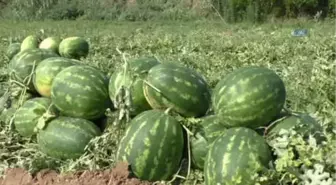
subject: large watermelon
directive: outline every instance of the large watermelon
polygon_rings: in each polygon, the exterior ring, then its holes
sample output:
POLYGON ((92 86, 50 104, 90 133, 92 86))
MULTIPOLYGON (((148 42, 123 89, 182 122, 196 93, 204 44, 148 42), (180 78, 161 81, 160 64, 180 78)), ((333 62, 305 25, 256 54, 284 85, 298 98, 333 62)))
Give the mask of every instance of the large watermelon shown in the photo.
POLYGON ((41 49, 30 49, 19 52, 12 59, 9 64, 9 70, 11 74, 11 78, 20 82, 21 83, 25 84, 29 87, 31 91, 35 91, 32 78, 31 78, 29 82, 28 83, 28 78, 32 73, 33 68, 35 63, 35 67, 43 60, 47 58, 53 57, 57 57, 58 55, 52 51, 51 50, 41 49))
POLYGON ((125 161, 132 166, 131 167, 132 172, 139 178, 143 180, 154 181, 166 180, 172 177, 178 170, 183 153, 184 145, 183 128, 176 119, 159 110, 147 110, 136 116, 130 123, 123 138, 121 139, 117 154, 117 161, 125 161))
POLYGON ((44 128, 38 131, 37 140, 40 150, 46 154, 52 157, 62 159, 75 159, 81 156, 85 152, 84 150, 90 140, 102 134, 101 133, 100 129, 92 122, 86 119, 69 117, 60 116, 48 122, 44 128))
POLYGON ((87 56, 89 52, 89 44, 84 38, 78 37, 69 37, 62 40, 59 45, 59 52, 61 56, 68 58, 78 59, 87 57, 87 56))
POLYGON ((132 106, 133 110, 131 112, 132 115, 136 115, 142 112, 151 108, 144 96, 143 89, 143 80, 147 74, 147 73, 151 68, 160 63, 153 57, 144 57, 133 60, 129 61, 128 69, 126 70, 122 69, 115 72, 112 75, 109 82, 109 94, 112 101, 116 101, 116 97, 122 86, 128 87, 131 91, 132 101, 132 106))
POLYGON ((40 95, 46 97, 50 97, 51 95, 51 88, 52 82, 55 76, 62 70, 70 66, 80 64, 70 59, 62 57, 53 57, 42 60, 36 68, 35 73, 33 77, 33 83, 36 90, 40 95))
POLYGON ((39 40, 39 38, 35 35, 30 35, 26 37, 22 42, 20 47, 20 51, 23 51, 29 49, 34 49, 38 48, 39 40))
POLYGON ((251 178, 256 174, 268 168, 271 161, 271 151, 263 137, 250 128, 240 127, 234 127, 226 130, 223 134, 219 136, 209 148, 206 158, 204 168, 205 185, 227 184, 242 185, 255 185, 255 179, 251 178))
POLYGON ((216 86, 213 93, 213 102, 215 114, 229 126, 243 126, 251 128, 256 128, 267 124, 279 114, 284 105, 286 98, 286 91, 285 86, 282 80, 274 71, 267 68, 254 66, 248 66, 250 67, 245 67, 235 70, 223 78, 216 86))
POLYGON ((39 45, 39 48, 44 49, 48 49, 52 50, 56 53, 59 53, 59 47, 60 43, 62 40, 58 37, 49 37, 43 40, 42 41, 39 45))
POLYGON ((206 81, 195 71, 186 67, 171 63, 166 63, 157 65, 150 69, 148 75, 144 84, 144 94, 148 102, 152 108, 156 109, 160 109, 171 108, 175 111, 183 116, 188 117, 200 117, 204 115, 208 110, 210 106, 211 97, 210 93, 210 89, 206 81))
POLYGON ((84 65, 75 65, 66 68, 59 72, 54 78, 51 88, 51 98, 53 103, 60 111, 64 115, 72 117, 76 117, 93 120, 101 117, 105 114, 105 110, 110 107, 111 107, 111 103, 108 92, 108 81, 106 76, 104 73, 93 67, 84 65))
MULTIPOLYGON (((48 109, 51 104, 51 100, 48 98, 41 97, 37 97, 37 98, 30 99, 28 100, 16 111, 14 121, 15 128, 21 136, 28 137, 29 137, 35 134, 34 129, 37 124, 39 119, 43 114, 47 112, 48 109)), ((54 109, 49 109, 52 110, 54 109)))
POLYGON ((20 51, 21 43, 15 42, 16 43, 11 43, 8 47, 6 51, 6 55, 10 61, 17 53, 21 52, 20 51))

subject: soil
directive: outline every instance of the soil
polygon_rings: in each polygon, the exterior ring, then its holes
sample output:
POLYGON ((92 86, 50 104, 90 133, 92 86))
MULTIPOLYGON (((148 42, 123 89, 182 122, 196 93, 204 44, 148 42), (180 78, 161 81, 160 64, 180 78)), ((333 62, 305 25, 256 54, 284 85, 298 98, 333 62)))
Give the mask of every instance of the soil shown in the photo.
POLYGON ((135 178, 131 178, 128 169, 128 165, 125 163, 118 163, 116 167, 110 170, 100 171, 85 171, 62 175, 59 174, 54 171, 46 169, 39 172, 33 176, 25 170, 20 168, 16 168, 8 169, 5 174, 4 178, 0 178, 0 185, 150 185, 151 183, 139 180, 135 178))

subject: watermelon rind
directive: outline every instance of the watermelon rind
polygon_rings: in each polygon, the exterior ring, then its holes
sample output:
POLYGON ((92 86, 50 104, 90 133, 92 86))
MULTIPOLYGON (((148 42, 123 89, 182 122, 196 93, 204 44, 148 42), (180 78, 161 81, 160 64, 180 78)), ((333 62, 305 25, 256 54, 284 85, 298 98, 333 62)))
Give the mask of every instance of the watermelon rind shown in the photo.
POLYGON ((62 40, 59 45, 59 54, 64 57, 69 58, 78 59, 85 58, 88 56, 90 47, 89 48, 89 44, 84 38, 76 36, 72 36, 74 37, 68 37, 62 40))
POLYGON ((125 133, 120 142, 117 152, 117 160, 127 162, 131 167, 133 174, 141 180, 156 181, 166 180, 172 177, 178 171, 184 150, 184 142, 183 129, 179 122, 173 117, 159 110, 147 110, 136 116, 129 124, 125 133))
POLYGON ((283 80, 272 70, 264 67, 254 66, 250 66, 237 69, 226 75, 223 79, 219 81, 214 90, 213 95, 213 101, 212 101, 215 114, 229 125, 226 126, 233 127, 242 126, 255 129, 266 125, 278 115, 283 108, 286 98, 286 90, 283 80))

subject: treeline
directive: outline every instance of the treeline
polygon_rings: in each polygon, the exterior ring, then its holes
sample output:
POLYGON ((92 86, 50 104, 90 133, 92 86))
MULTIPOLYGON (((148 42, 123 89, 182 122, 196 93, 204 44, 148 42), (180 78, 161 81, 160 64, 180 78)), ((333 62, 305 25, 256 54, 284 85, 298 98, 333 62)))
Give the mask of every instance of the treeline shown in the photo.
POLYGON ((28 0, 0 0, 0 16, 7 19, 28 20, 37 20, 50 19, 54 20, 73 19, 100 20, 122 20, 135 21, 158 20, 187 20, 208 18, 206 19, 221 18, 228 22, 238 22, 247 20, 254 22, 261 22, 270 18, 296 18, 301 16, 315 18, 335 17, 335 0, 28 0))

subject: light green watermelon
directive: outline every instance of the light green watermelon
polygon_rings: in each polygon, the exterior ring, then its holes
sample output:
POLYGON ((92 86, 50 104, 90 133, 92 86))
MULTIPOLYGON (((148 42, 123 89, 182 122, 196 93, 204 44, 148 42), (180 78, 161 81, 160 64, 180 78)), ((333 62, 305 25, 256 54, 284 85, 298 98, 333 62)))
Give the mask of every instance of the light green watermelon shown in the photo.
POLYGON ((60 42, 63 41, 58 37, 48 37, 43 40, 42 41, 39 45, 39 48, 44 49, 49 49, 54 51, 55 53, 59 53, 58 49, 59 49, 60 42))
POLYGON ((34 49, 38 48, 39 40, 39 38, 35 35, 30 35, 26 37, 22 42, 20 47, 20 51, 23 51, 29 49, 34 49))

